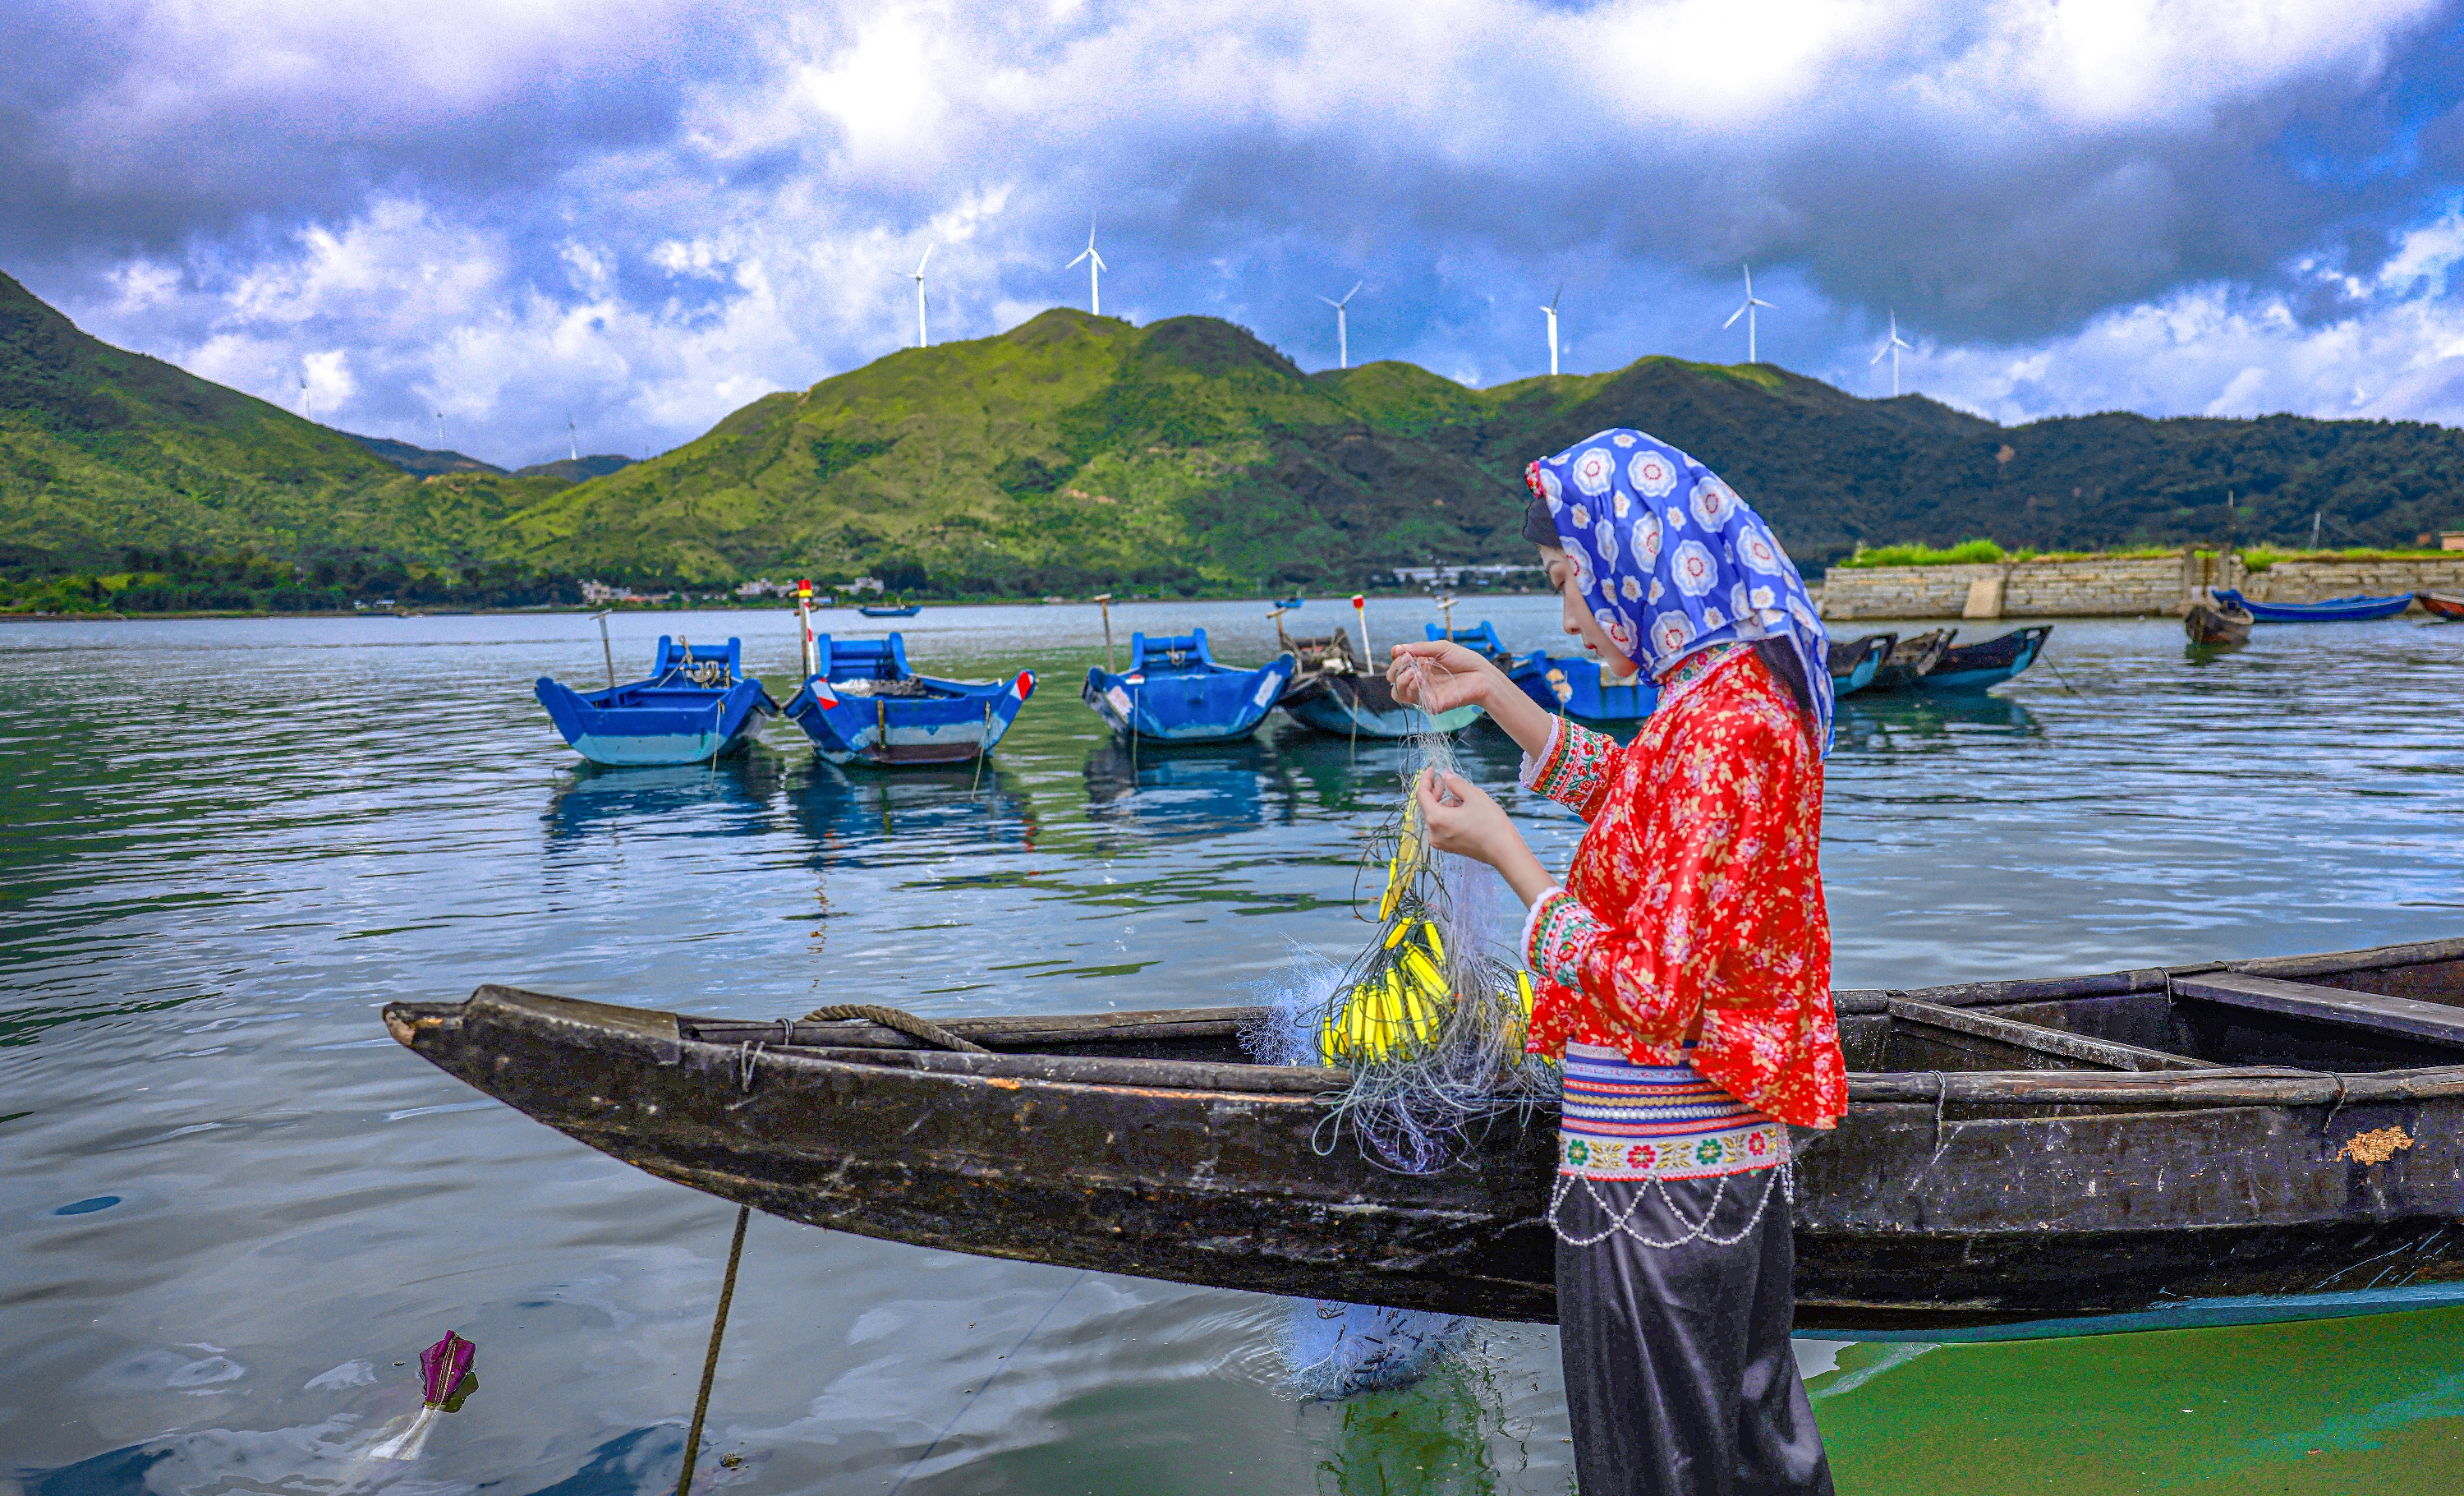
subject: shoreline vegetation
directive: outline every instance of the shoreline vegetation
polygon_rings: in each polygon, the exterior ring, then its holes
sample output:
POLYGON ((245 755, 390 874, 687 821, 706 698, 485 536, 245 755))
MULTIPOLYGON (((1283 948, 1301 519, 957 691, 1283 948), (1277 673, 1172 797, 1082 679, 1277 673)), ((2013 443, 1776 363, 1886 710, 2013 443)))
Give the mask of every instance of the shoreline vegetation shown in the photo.
MULTIPOLYGON (((2214 557, 2228 553, 2215 545, 2153 545, 2100 550, 2068 550, 2007 549, 1991 539, 1971 538, 1946 548, 1912 542, 1859 548, 1849 557, 1831 562, 1834 569, 2042 562, 2079 562, 2127 560, 2151 560, 2184 556, 2214 557)), ((2394 548, 2348 547, 2296 548, 2260 544, 2237 550, 2245 573, 2261 573, 2279 561, 2406 561, 2464 559, 2464 552, 2430 547, 2394 548)))

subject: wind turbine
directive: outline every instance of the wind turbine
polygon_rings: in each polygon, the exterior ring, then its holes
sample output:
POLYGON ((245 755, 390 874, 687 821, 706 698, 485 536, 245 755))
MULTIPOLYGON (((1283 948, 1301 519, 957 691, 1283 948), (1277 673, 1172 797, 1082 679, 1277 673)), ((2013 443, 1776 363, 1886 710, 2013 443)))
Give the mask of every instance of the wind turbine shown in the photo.
POLYGON ((311 419, 310 394, 308 383, 303 374, 300 380, 300 409, 303 420, 311 419))
POLYGON ((1548 319, 1548 328, 1551 362, 1551 374, 1555 377, 1559 372, 1559 328, 1557 307, 1558 301, 1562 295, 1562 282, 1550 302, 1542 308, 1548 319))
POLYGON ((1913 351, 1912 346, 1902 339, 1896 329, 1895 310, 1890 313, 1890 329, 1888 339, 1869 362, 1869 367, 1880 363, 1886 352, 1891 358, 1893 372, 1893 392, 1895 399, 1901 392, 1899 352, 1903 349, 1913 351))
POLYGON ((443 411, 439 410, 434 413, 438 430, 438 448, 440 451, 445 450, 446 444, 443 411))
POLYGON ((918 348, 928 347, 926 313, 925 265, 935 245, 929 244, 919 261, 917 271, 910 277, 915 281, 917 289, 918 348))
POLYGON ((1362 282, 1358 282, 1339 300, 1321 297, 1317 298, 1335 309, 1337 315, 1338 334, 1338 355, 1339 368, 1348 368, 1348 335, 1346 306, 1361 287, 1362 282))
POLYGON ((1073 268, 1082 262, 1089 262, 1090 288, 1090 310, 1092 315, 1100 316, 1100 295, 1099 273, 1108 268, 1095 248, 1095 221, 1090 217, 1089 238, 1086 249, 1065 268, 1073 268))
POLYGON ((578 462, 578 435, 573 419, 569 413, 568 418, 569 449, 572 459, 578 462))
POLYGON ((1756 308, 1768 308, 1772 305, 1754 297, 1751 283, 1749 263, 1740 262, 1744 270, 1745 287, 1745 302, 1722 325, 1723 331, 1731 326, 1741 316, 1747 319, 1749 328, 1749 363, 1758 363, 1754 312, 1756 308))

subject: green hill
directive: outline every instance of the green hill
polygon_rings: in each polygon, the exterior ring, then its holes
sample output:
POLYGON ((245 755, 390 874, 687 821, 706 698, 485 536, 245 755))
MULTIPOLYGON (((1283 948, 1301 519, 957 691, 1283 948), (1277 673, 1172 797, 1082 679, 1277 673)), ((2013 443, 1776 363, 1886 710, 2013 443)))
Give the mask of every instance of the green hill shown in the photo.
MULTIPOLYGON (((361 442, 152 360, 108 348, 0 275, 0 567, 21 575, 109 566, 129 550, 254 548, 305 563, 381 557, 405 568, 714 584, 757 575, 876 573, 911 588, 1019 595, 1135 583, 1220 587, 1354 583, 1399 563, 1521 560, 1522 466, 1608 426, 1638 426, 1694 452, 1756 503, 1810 570, 1867 544, 1990 536, 2006 545, 2069 549, 2183 540, 2305 541, 2316 510, 2330 543, 2397 546, 2464 520, 2464 432, 2418 423, 2076 417, 2006 428, 1916 396, 1867 401, 1768 364, 1719 366, 1651 357, 1611 373, 1529 379, 1479 390, 1397 362, 1310 375, 1243 330, 1212 318, 1177 318, 1143 326, 1056 309, 997 337, 895 353, 801 391, 763 396, 688 445, 642 463, 594 457, 505 474, 479 464, 421 476, 381 460, 361 442)), ((405 447, 425 467, 456 458, 405 447)))

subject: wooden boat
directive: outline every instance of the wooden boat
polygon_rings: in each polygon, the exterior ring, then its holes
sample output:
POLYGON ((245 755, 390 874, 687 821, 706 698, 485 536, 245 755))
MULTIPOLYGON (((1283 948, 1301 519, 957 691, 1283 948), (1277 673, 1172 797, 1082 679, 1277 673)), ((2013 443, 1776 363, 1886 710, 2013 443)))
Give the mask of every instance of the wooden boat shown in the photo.
POLYGON ((1921 692, 1977 693, 2007 680, 2025 671, 2037 658, 2053 627, 2048 624, 2019 628, 1980 644, 1970 646, 1947 645, 1936 657, 1931 667, 1915 677, 1914 686, 1921 692))
POLYGON ((722 647, 696 647, 680 638, 660 637, 649 677, 598 692, 579 692, 545 676, 536 681, 535 693, 566 741, 591 762, 613 766, 672 765, 704 762, 746 747, 765 720, 781 710, 760 683, 742 674, 740 640, 732 638, 722 647))
POLYGON ((1587 725, 1603 727, 1631 724, 1649 716, 1657 707, 1658 688, 1647 673, 1640 672, 1620 682, 1607 676, 1596 659, 1582 657, 1557 657, 1536 650, 1507 667, 1508 677, 1525 694, 1550 712, 1560 713, 1587 725))
MULTIPOLYGON (((1834 994, 1850 1064, 1850 1112, 1835 1132, 1799 1134, 1794 1190, 1799 1328, 1942 1337, 2015 1325, 2069 1331, 2315 1315, 2464 1289, 2464 938, 2329 955, 2189 964, 2074 978, 1834 994)), ((1553 1111, 1501 1118, 1464 1166, 1432 1176, 1400 1175, 1368 1163, 1346 1138, 1326 1149, 1326 1102, 1346 1072, 1245 1064, 1237 1008, 950 1021, 945 1032, 990 1052, 953 1054, 869 1023, 752 1022, 566 1000, 490 984, 463 1002, 392 1002, 384 1013, 392 1036, 453 1075, 569 1135, 655 1175, 789 1219, 915 1245, 1284 1294, 1520 1320, 1553 1318, 1553 1239, 1544 1220, 1554 1156, 1553 1111)))
POLYGON ((1366 737, 1397 738, 1432 732, 1450 734, 1463 729, 1485 715, 1478 705, 1463 706, 1433 715, 1397 700, 1383 673, 1351 671, 1331 662, 1327 667, 1296 676, 1277 704, 1299 723, 1319 732, 1366 737))
POLYGON ((2249 600, 2233 589, 2220 589, 2212 593, 2217 602, 2243 608, 2258 622, 2278 623, 2321 623, 2371 621, 2392 617, 2411 607, 2415 594, 2409 593, 2382 596, 2360 594, 2314 603, 2267 603, 2249 600))
POLYGON ((1298 667, 1294 654, 1285 651, 1265 667, 1245 670, 1213 661, 1203 627, 1188 635, 1157 638, 1133 633, 1129 671, 1117 675, 1099 667, 1089 669, 1081 697, 1116 734, 1148 741, 1177 743, 1221 743, 1249 736, 1275 706, 1298 667))
POLYGON ((1037 686, 1031 671, 1007 681, 967 681, 920 676, 909 666, 900 633, 880 641, 845 641, 818 634, 813 642, 820 666, 783 710, 829 761, 898 765, 965 763, 991 753, 1037 686))
POLYGON ((2415 603, 2435 617, 2444 622, 2464 622, 2464 599, 2427 592, 2418 592, 2413 595, 2415 603))
POLYGON ((917 616, 923 608, 921 604, 901 604, 897 605, 860 605, 857 610, 863 616, 869 618, 906 618, 917 616))
POLYGON ((2186 612, 2183 626, 2191 644, 2211 647, 2238 646, 2247 643, 2255 619, 2247 609, 2230 604, 2193 601, 2186 612))
POLYGON ((1869 634, 1845 643, 1833 643, 1829 646, 1827 665, 1835 687, 1835 699, 1850 696, 1872 686, 1899 640, 1895 633, 1869 634))
POLYGON ((1916 680, 1932 670, 1942 654, 1949 649, 1956 629, 1939 629, 1911 637, 1897 639, 1869 686, 1872 691, 1889 691, 1912 689, 1916 680))

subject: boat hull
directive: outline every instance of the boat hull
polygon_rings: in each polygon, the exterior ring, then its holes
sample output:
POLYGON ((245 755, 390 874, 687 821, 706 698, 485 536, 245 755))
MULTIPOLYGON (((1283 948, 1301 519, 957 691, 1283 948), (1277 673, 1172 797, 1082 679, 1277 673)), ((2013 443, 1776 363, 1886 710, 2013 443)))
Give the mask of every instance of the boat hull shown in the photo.
POLYGON ((2274 604, 2250 600, 2231 589, 2216 591, 2215 600, 2248 611, 2257 623, 2317 623, 2365 622, 2394 617, 2412 606, 2415 595, 2409 593, 2377 597, 2362 595, 2309 604, 2274 604))
POLYGON ((1854 695, 1874 686, 1897 641, 1897 634, 1882 633, 1830 647, 1828 663, 1834 685, 1835 700, 1854 695))
MULTIPOLYGON (((1377 1169, 1347 1145, 1324 1150, 1322 1093, 1343 1075, 1207 1061, 1203 1043, 1236 1029, 1238 1009, 952 1023, 965 1038, 1033 1053, 943 1054, 852 1026, 695 1020, 488 987, 465 1003, 395 1003, 385 1014, 394 1037, 452 1074, 574 1137, 649 1173, 793 1220, 923 1246, 1267 1292, 1515 1320, 1553 1319, 1554 1238, 1544 1221, 1555 1153, 1551 1108, 1494 1126, 1463 1169, 1424 1177, 1377 1169), (1197 1060, 1105 1059, 1100 1035, 1135 1037, 1197 1060)), ((1835 995, 1854 1051, 1908 1043, 1907 1070, 1852 1073, 1850 1113, 1834 1133, 1799 1136, 1793 1189, 1799 1328, 1933 1336, 2104 1315, 2133 1330, 2188 1303, 2261 1300, 2254 1317, 2301 1314, 2314 1297, 2384 1285, 2464 1284, 2464 1065, 2345 1074, 2287 1068, 2068 1069, 2036 1053, 2029 1068, 1995 1069, 1994 1017, 2100 1000, 2163 1005, 2186 975, 2225 971, 2214 964, 2057 981, 1835 995)), ((2425 951, 2412 990, 2464 1003, 2464 941, 2425 951)))
POLYGON ((544 676, 536 683, 535 693, 567 744, 589 761, 610 767, 669 766, 703 762, 746 749, 764 720, 780 711, 759 682, 746 680, 723 691, 660 693, 666 697, 692 695, 707 698, 688 704, 605 708, 544 676))
POLYGON ((1485 715, 1479 706, 1463 706, 1435 715, 1397 702, 1383 675, 1320 674, 1297 683, 1277 703, 1291 718, 1311 730, 1331 735, 1400 739, 1429 733, 1450 734, 1462 731, 1485 715))
POLYGON ((2191 604, 2185 615, 2184 626, 2186 635, 2192 644, 2210 647, 2226 647, 2247 644, 2255 619, 2246 610, 2199 602, 2191 604))
POLYGON ((1082 701, 1098 714, 1116 735, 1157 743, 1195 744, 1230 742, 1250 737, 1285 693, 1298 662, 1287 652, 1260 670, 1243 671, 1225 668, 1182 672, 1120 675, 1091 667, 1082 687, 1082 701))
POLYGON ((1607 685, 1598 661, 1581 658, 1557 658, 1537 650, 1508 668, 1508 677, 1527 696, 1552 714, 1562 714, 1587 725, 1629 724, 1648 717, 1657 707, 1658 690, 1647 675, 1638 674, 1630 684, 1607 685))
POLYGON ((1929 670, 1914 678, 1916 690, 1928 693, 1981 693, 2026 671, 2039 655, 2052 626, 2035 626, 2015 630, 1979 645, 1946 648, 1929 670))
POLYGON ((920 766, 969 762, 992 752, 1012 725, 1026 697, 1008 684, 925 681, 952 694, 913 696, 845 693, 825 707, 808 685, 790 700, 784 714, 803 732, 821 757, 836 764, 868 763, 885 766, 920 766))
POLYGON ((2414 602, 2437 619, 2450 622, 2464 622, 2464 599, 2427 592, 2414 594, 2414 602))

